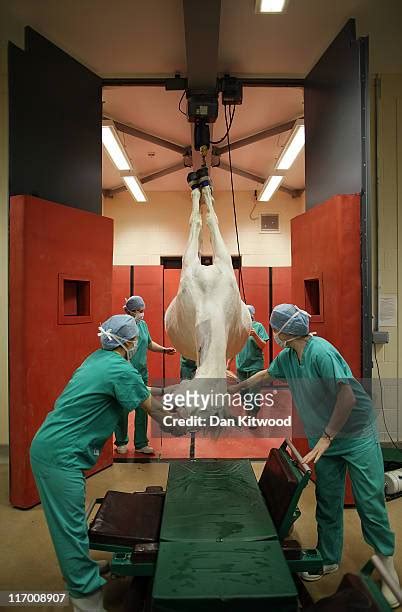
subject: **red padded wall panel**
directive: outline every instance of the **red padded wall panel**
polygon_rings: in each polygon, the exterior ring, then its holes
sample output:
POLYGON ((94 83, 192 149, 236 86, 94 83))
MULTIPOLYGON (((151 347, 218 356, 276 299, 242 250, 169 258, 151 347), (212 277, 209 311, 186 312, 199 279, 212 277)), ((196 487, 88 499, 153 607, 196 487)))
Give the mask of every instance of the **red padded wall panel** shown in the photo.
MULTIPOLYGON (((310 328, 329 341, 337 348, 346 360, 357 378, 361 377, 361 299, 360 240, 360 195, 338 195, 291 220, 292 253, 292 302, 305 309, 308 302, 306 292, 305 279, 316 279, 320 287, 321 312, 312 318, 310 328)), ((348 479, 346 490, 345 504, 353 503, 350 483, 348 479)), ((305 453, 308 449, 306 440, 296 440, 300 452, 305 453)))
MULTIPOLYGON (((256 312, 255 316, 257 321, 261 322, 269 333, 269 271, 267 267, 242 267, 242 273, 244 286, 247 303, 254 305, 256 312)), ((264 350, 264 364, 266 368, 269 362, 268 355, 268 343, 264 350)))
MULTIPOLYGON (((176 295, 178 290, 181 272, 181 269, 164 269, 164 280, 163 284, 164 292, 163 300, 164 306, 164 313, 165 313, 169 305, 176 295)), ((164 361, 164 374, 166 385, 172 384, 180 379, 180 358, 179 353, 175 355, 171 356, 166 355, 164 361)), ((167 346, 172 344, 165 330, 164 333, 164 344, 167 346)))
POLYGON ((360 195, 337 195, 320 205, 293 219, 291 223, 292 243, 292 290, 293 302, 302 308, 306 308, 305 279, 317 279, 321 286, 323 312, 318 316, 312 318, 311 329, 332 343, 340 352, 349 364, 355 376, 360 378, 361 372, 361 282, 360 259, 360 195))
MULTIPOLYGON (((134 266, 133 295, 138 295, 142 296, 146 304, 145 317, 152 339, 158 344, 163 345, 163 297, 162 293, 163 275, 163 266, 154 265, 156 266, 134 266)), ((150 384, 157 386, 161 386, 162 369, 164 354, 148 351, 147 358, 150 384)))
POLYGON ((116 265, 113 266, 112 281, 112 314, 124 314, 123 307, 126 298, 130 297, 130 266, 120 266, 116 265))
MULTIPOLYGON (((282 303, 292 303, 292 267, 278 267, 276 268, 272 268, 272 303, 273 307, 282 303)), ((272 338, 272 342, 273 359, 280 352, 280 348, 272 338)))
MULTIPOLYGON (((97 335, 99 323, 109 316, 111 311, 111 293, 113 230, 113 220, 97 215, 29 196, 14 196, 10 203, 10 414, 10 502, 23 509, 35 505, 39 500, 30 467, 29 452, 31 440, 73 372, 89 354, 100 345, 97 335), (70 293, 67 288, 66 304, 61 303, 65 278, 90 284, 90 299, 84 307, 90 309, 75 320, 68 312, 71 307, 70 293)), ((106 446, 95 469, 102 469, 112 463, 112 440, 106 446)))

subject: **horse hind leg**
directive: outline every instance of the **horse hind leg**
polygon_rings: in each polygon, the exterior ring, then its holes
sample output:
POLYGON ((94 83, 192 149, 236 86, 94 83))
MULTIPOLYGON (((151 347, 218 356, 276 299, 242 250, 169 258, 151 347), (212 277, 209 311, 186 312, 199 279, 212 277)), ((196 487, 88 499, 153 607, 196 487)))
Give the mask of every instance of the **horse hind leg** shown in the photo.
POLYGON ((214 202, 212 194, 211 187, 208 185, 202 188, 203 199, 207 207, 207 213, 206 220, 210 234, 211 241, 214 258, 218 258, 223 261, 227 262, 232 268, 231 258, 227 250, 226 245, 222 237, 219 227, 218 219, 214 209, 213 202, 214 202))
POLYGON ((188 241, 183 257, 183 269, 198 260, 199 260, 199 250, 200 238, 202 223, 202 219, 200 211, 200 201, 201 195, 199 189, 195 189, 191 191, 192 203, 192 210, 189 223, 190 229, 188 241))

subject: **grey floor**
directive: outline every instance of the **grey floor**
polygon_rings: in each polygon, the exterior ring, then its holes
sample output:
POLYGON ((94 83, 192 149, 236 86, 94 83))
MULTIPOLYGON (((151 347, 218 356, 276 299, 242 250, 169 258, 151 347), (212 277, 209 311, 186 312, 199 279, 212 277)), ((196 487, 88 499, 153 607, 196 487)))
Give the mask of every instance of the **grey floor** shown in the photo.
MULTIPOLYGON (((0 467, 0 590, 41 590, 56 591, 65 589, 63 583, 40 505, 28 511, 16 510, 9 505, 7 485, 8 475, 8 465, 3 463, 0 467)), ((117 464, 101 473, 90 478, 87 483, 87 500, 103 496, 108 489, 127 491, 140 490, 149 485, 166 485, 168 467, 168 463, 153 463, 149 464, 117 464)), ((315 600, 334 592, 344 572, 357 572, 364 564, 372 553, 362 538, 358 516, 354 509, 346 509, 345 514, 345 540, 342 564, 339 572, 307 586, 315 600)), ((314 485, 310 482, 302 497, 300 507, 302 513, 293 535, 306 547, 314 547, 316 542, 314 512, 314 485)), ((402 579, 402 497, 387 504, 390 518, 397 540, 396 566, 399 574, 402 579)), ((128 584, 128 579, 110 580, 105 591, 105 603, 112 612, 119 612, 128 584)), ((254 463, 253 467, 258 478, 262 470, 263 463, 254 463)), ((108 557, 103 553, 94 552, 93 557, 97 559, 108 557)), ((61 610, 55 607, 42 607, 41 610, 61 610)), ((24 607, 25 610, 35 610, 39 608, 24 607)), ((66 611, 72 608, 64 607, 66 611)))

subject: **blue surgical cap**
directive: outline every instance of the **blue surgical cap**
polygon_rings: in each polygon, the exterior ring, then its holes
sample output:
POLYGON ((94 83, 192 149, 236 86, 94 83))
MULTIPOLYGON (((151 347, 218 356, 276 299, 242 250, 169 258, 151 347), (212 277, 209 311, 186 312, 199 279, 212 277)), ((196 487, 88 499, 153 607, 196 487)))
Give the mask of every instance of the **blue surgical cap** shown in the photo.
POLYGON ((99 328, 100 332, 99 334, 102 348, 106 350, 112 350, 123 344, 128 340, 131 340, 137 336, 138 336, 138 327, 133 317, 129 315, 114 315, 106 320, 99 328))
POLYGON ((309 332, 309 314, 305 311, 300 309, 296 306, 291 304, 280 304, 273 309, 271 314, 270 321, 271 327, 277 331, 281 331, 286 334, 298 336, 306 336, 309 332))
POLYGON ((145 308, 145 303, 142 297, 140 296, 130 296, 126 301, 125 308, 131 312, 145 308))
POLYGON ((249 309, 251 315, 254 316, 255 314, 255 307, 253 305, 249 304, 247 304, 247 308, 249 309))

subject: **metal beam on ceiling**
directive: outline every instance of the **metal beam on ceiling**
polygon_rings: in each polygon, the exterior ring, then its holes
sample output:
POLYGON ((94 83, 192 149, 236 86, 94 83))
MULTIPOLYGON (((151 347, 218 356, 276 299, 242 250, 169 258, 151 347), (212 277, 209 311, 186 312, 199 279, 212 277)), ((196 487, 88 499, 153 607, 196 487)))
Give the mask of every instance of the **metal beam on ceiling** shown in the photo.
MULTIPOLYGON (((304 88, 305 82, 304 78, 292 78, 260 77, 256 77, 238 76, 239 79, 244 87, 285 87, 304 88)), ((236 76, 235 74, 231 76, 236 76)))
POLYGON ((278 190, 288 194, 289 195, 294 199, 299 197, 304 193, 305 189, 294 189, 281 185, 278 190))
POLYGON ((188 86, 189 90, 216 90, 218 68, 219 37, 220 25, 221 0, 203 0, 202 4, 200 0, 183 0, 183 6, 188 86))
POLYGON ((187 154, 188 150, 188 147, 180 145, 138 129, 133 126, 115 120, 111 117, 106 117, 113 120, 116 129, 124 133, 167 149, 171 150, 180 154, 183 156, 187 154))
MULTIPOLYGON (((176 77, 117 77, 103 78, 102 83, 103 87, 136 87, 140 86, 157 87, 164 87, 168 90, 173 90, 182 91, 188 89, 188 81, 187 77, 174 76, 176 77)), ((230 74, 239 79, 243 87, 279 87, 304 88, 305 84, 304 78, 258 77, 250 77, 246 75, 242 75, 230 74)))
MULTIPOLYGON (((265 178, 245 170, 232 165, 232 167, 230 170, 230 165, 222 161, 217 165, 213 167, 219 168, 229 173, 232 168, 233 174, 240 176, 249 180, 263 185, 266 180, 265 178)), ((282 185, 279 187, 279 191, 285 192, 293 198, 300 197, 304 190, 305 189, 293 189, 282 185)))
POLYGON ((182 161, 175 164, 160 170, 154 172, 140 178, 141 184, 145 184, 157 179, 168 175, 178 171, 186 167, 182 161))
MULTIPOLYGON (((178 171, 186 167, 184 160, 168 167, 158 170, 145 176, 139 177, 141 184, 145 184, 178 171)), ((121 185, 116 187, 108 189, 104 189, 103 192, 104 197, 111 197, 127 190, 126 185, 121 185)))
MULTIPOLYGON (((232 173, 247 179, 251 181, 256 182, 260 184, 264 184, 266 179, 258 175, 252 173, 248 171, 237 167, 232 165, 232 173)), ((220 160, 219 164, 216 167, 228 172, 230 172, 230 167, 227 163, 220 160)))
POLYGON ((125 191, 127 191, 127 187, 125 185, 121 185, 113 188, 108 188, 102 189, 102 193, 104 197, 108 198, 112 198, 116 195, 125 191))
MULTIPOLYGON (((254 134, 230 143, 230 151, 249 145, 279 134, 289 131, 294 127, 296 120, 292 120, 285 123, 270 127, 264 130, 254 134)), ((213 147, 213 155, 222 155, 228 152, 229 148, 228 144, 220 147, 213 147)))
POLYGON ((174 79, 174 77, 112 77, 108 78, 102 78, 102 87, 113 87, 120 86, 118 87, 135 86, 151 86, 166 87, 168 82, 174 79))

